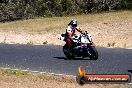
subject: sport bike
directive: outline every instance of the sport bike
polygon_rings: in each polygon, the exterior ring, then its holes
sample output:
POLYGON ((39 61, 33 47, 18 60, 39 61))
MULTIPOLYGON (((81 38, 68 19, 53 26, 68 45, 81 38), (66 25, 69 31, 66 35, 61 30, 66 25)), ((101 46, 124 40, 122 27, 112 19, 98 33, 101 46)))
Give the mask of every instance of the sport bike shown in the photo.
MULTIPOLYGON (((83 58, 88 57, 91 59, 96 60, 98 59, 98 53, 93 42, 92 43, 92 39, 91 35, 88 34, 88 33, 85 33, 81 34, 76 34, 72 37, 74 42, 74 47, 73 45, 72 51, 70 47, 69 49, 67 44, 66 43, 63 47, 63 51, 66 57, 70 59, 72 58, 81 57, 83 58)), ((58 39, 65 41, 65 34, 61 34, 58 39)))

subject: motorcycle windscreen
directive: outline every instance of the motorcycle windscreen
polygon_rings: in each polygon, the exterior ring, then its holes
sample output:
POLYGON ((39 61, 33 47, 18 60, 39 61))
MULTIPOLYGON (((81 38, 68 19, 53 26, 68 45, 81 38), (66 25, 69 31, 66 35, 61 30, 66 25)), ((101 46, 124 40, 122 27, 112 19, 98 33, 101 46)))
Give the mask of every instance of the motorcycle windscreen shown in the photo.
POLYGON ((90 36, 82 36, 81 39, 81 43, 86 43, 87 44, 91 43, 91 38, 88 37, 90 36))

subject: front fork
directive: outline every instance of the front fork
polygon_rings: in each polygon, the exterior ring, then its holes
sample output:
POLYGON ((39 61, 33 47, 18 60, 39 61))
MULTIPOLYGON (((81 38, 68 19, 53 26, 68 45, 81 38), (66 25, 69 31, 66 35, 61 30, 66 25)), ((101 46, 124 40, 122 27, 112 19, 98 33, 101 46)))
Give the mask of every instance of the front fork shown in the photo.
POLYGON ((92 47, 96 45, 92 42, 93 43, 88 44, 87 47, 87 51, 88 55, 92 56, 90 55, 92 55, 90 52, 89 47, 92 47))

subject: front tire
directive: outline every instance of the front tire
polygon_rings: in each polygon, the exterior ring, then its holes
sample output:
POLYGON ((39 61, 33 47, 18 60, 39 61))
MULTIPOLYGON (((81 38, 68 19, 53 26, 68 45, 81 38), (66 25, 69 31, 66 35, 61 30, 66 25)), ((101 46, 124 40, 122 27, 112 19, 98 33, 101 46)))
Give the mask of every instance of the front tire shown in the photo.
POLYGON ((74 59, 75 57, 75 56, 71 50, 70 50, 66 44, 63 46, 63 51, 66 57, 70 59, 74 59))
POLYGON ((94 47, 96 46, 92 46, 88 48, 89 58, 95 60, 99 59, 98 58, 98 53, 96 48, 94 47))

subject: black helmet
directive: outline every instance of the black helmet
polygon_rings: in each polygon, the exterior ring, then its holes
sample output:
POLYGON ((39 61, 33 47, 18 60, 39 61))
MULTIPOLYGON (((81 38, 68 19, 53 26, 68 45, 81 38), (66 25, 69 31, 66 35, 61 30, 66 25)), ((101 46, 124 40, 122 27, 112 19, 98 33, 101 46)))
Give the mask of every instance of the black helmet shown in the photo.
POLYGON ((67 25, 71 25, 73 27, 77 27, 77 20, 76 19, 72 19, 70 23, 67 25))
POLYGON ((77 21, 78 20, 74 19, 73 18, 71 26, 73 27, 77 27, 77 21))

